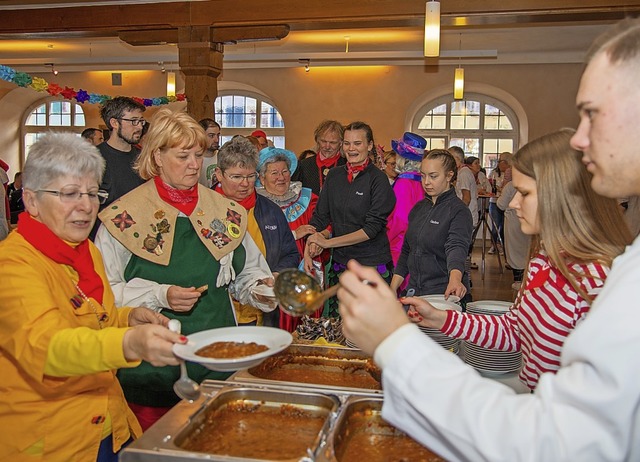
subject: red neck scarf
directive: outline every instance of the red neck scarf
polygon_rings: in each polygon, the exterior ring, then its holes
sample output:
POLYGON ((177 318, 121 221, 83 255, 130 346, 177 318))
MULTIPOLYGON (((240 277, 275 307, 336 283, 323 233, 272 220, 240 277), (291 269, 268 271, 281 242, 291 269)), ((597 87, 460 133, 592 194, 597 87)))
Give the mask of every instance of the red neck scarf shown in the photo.
MULTIPOLYGON (((255 189, 254 189, 251 195, 241 201, 234 201, 243 206, 248 212, 255 207, 257 196, 255 189)), ((214 190, 222 195, 226 197, 223 191, 222 187, 220 183, 215 186, 214 190)))
POLYGON ((162 200, 171 205, 189 217, 194 210, 198 200, 198 191, 197 184, 187 190, 180 190, 172 187, 167 184, 158 176, 154 177, 154 182, 159 195, 162 200))
POLYGON ((329 170, 337 165, 337 163, 340 158, 340 154, 337 154, 330 158, 322 158, 321 154, 318 152, 315 158, 319 173, 319 179, 320 187, 322 188, 323 183, 329 170))
POLYGON ((352 164, 347 162, 347 170, 348 174, 347 178, 349 183, 353 183, 354 175, 360 172, 361 172, 368 166, 369 162, 369 158, 367 158, 364 163, 359 166, 352 166, 352 164))
POLYGON ((104 286, 101 278, 95 270, 94 263, 90 251, 87 238, 74 248, 53 233, 47 226, 31 217, 28 213, 21 213, 19 217, 17 231, 36 249, 56 263, 71 266, 79 275, 78 287, 89 297, 93 298, 101 304, 103 300, 104 286))

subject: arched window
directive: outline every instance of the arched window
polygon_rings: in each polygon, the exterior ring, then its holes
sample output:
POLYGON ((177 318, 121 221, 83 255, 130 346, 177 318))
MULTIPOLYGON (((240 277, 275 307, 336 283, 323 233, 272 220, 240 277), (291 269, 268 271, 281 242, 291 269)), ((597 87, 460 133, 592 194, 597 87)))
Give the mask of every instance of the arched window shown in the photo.
POLYGON ((255 130, 259 129, 265 132, 268 139, 272 140, 275 146, 281 148, 285 148, 284 122, 279 112, 275 106, 261 95, 249 92, 229 91, 223 93, 216 99, 214 108, 216 121, 221 125, 221 145, 236 135, 248 136, 255 130))
POLYGON ((498 155, 504 151, 513 152, 518 145, 518 121, 514 111, 499 100, 483 95, 470 93, 462 100, 455 100, 450 96, 444 96, 429 102, 422 109, 417 112, 412 124, 412 130, 427 139, 429 149, 446 148, 452 145, 457 145, 464 149, 466 156, 475 156, 479 158, 482 166, 491 169, 496 166, 498 155))
POLYGON ((23 162, 28 154, 29 147, 33 144, 44 134, 51 131, 71 131, 80 133, 86 124, 84 112, 79 104, 69 101, 63 101, 57 99, 53 99, 44 103, 38 103, 37 107, 27 111, 23 125, 23 162))

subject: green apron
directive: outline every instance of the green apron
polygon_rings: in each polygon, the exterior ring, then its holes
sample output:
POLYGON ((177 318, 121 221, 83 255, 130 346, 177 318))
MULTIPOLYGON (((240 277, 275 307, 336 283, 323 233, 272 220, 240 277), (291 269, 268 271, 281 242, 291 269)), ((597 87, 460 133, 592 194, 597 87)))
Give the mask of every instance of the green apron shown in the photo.
MULTIPOLYGON (((208 288, 189 312, 175 312, 167 309, 162 312, 167 317, 180 320, 182 325, 182 334, 186 335, 205 330, 236 325, 233 309, 229 299, 228 286, 215 287, 220 265, 207 250, 198 237, 189 220, 185 217, 177 217, 173 247, 169 266, 158 265, 133 255, 125 270, 124 277, 128 281, 134 278, 140 278, 163 284, 169 284, 184 287, 198 287, 208 284, 208 288)), ((179 377, 179 366, 156 367, 147 362, 143 361, 137 368, 119 369, 118 376, 127 401, 144 406, 165 407, 173 406, 180 400, 173 391, 173 384, 179 377)), ((187 362, 189 376, 199 383, 205 379, 225 380, 231 374, 211 371, 199 365, 187 362)), ((245 248, 241 245, 235 250, 232 263, 236 274, 240 273, 244 267, 246 256, 245 248)))

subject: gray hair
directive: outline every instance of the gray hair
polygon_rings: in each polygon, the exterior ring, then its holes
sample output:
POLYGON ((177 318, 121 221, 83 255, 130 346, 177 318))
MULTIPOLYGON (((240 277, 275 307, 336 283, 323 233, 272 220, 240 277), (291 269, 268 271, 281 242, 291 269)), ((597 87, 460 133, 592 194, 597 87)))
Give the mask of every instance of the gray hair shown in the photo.
POLYGON ((260 169, 259 172, 260 175, 263 176, 265 175, 267 168, 269 164, 277 162, 282 161, 286 163, 289 170, 291 170, 291 164, 290 160, 286 155, 282 154, 277 154, 272 156, 265 160, 260 169))
POLYGON ((46 188, 57 179, 64 176, 81 177, 92 176, 99 185, 105 170, 105 161, 96 147, 89 143, 83 138, 71 132, 61 133, 49 132, 36 141, 30 148, 23 172, 23 185, 25 189, 37 190, 46 188))
POLYGON ((238 166, 242 168, 246 168, 256 170, 259 160, 258 152, 254 145, 249 140, 242 136, 236 136, 223 145, 218 153, 218 168, 223 171, 238 166))
POLYGON ((415 161, 407 159, 400 155, 396 155, 396 166, 395 170, 399 173, 414 172, 420 172, 421 161, 415 161))
POLYGON ((459 162, 464 163, 465 155, 464 151, 461 147, 454 145, 448 148, 449 153, 453 155, 459 162))

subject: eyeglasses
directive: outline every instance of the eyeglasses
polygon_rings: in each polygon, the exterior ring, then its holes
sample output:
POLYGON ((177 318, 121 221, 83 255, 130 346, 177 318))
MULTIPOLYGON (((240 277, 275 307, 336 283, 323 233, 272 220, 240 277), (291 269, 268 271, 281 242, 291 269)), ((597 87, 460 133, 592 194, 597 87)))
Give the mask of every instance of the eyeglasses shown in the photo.
POLYGON ((58 196, 62 202, 67 203, 77 202, 81 199, 83 195, 87 196, 91 202, 96 202, 102 204, 104 204, 107 199, 109 195, 107 191, 103 190, 94 191, 90 192, 81 192, 78 190, 68 189, 70 190, 38 190, 35 192, 42 192, 52 194, 58 196))
POLYGON ((120 120, 130 122, 132 126, 139 126, 137 125, 145 126, 147 122, 145 119, 141 118, 135 119, 121 118, 117 118, 117 120, 120 120))
POLYGON ((244 180, 245 180, 250 183, 256 181, 257 177, 257 173, 250 174, 245 176, 243 175, 231 174, 233 175, 228 175, 224 172, 222 173, 231 181, 235 183, 240 183, 244 180))
POLYGON ((274 171, 266 172, 266 175, 272 178, 278 178, 281 174, 283 177, 287 177, 291 175, 291 173, 289 169, 285 169, 281 171, 274 171))

